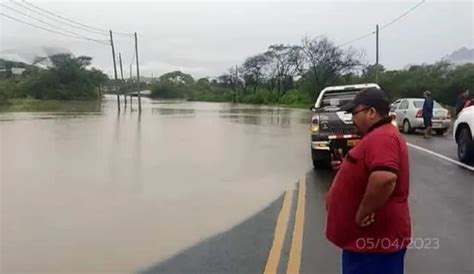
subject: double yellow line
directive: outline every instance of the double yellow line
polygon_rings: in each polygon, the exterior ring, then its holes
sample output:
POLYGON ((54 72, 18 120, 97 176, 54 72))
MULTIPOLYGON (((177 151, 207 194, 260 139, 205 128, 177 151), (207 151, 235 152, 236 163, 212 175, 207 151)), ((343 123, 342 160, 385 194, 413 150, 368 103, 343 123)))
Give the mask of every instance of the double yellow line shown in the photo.
MULTIPOLYGON (((306 180, 304 177, 299 180, 297 207, 290 253, 287 269, 287 274, 299 274, 300 270, 303 237, 305 213, 306 180)), ((288 189, 285 194, 283 204, 277 220, 273 242, 265 268, 264 274, 276 274, 278 270, 278 266, 280 261, 283 245, 288 226, 289 217, 290 217, 293 192, 293 189, 288 189)))

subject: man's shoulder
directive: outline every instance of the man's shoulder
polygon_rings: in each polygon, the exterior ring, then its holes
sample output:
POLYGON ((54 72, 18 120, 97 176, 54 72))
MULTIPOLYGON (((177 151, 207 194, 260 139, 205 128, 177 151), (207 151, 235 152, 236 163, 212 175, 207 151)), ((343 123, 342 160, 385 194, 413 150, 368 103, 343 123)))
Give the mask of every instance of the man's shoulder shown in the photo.
POLYGON ((367 137, 367 143, 369 146, 375 142, 380 142, 384 143, 386 142, 399 145, 406 145, 406 141, 405 140, 396 127, 389 123, 380 127, 375 130, 370 134, 367 137))
POLYGON ((387 123, 374 130, 368 137, 375 137, 379 138, 382 136, 389 137, 393 137, 397 138, 401 137, 401 135, 399 131, 393 124, 389 123, 387 123))

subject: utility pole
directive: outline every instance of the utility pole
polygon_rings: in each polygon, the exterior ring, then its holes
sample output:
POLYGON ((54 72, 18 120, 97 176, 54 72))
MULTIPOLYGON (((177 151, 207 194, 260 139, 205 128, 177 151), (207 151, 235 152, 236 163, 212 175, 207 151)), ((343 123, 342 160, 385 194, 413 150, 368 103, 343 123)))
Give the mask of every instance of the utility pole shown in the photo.
POLYGON ((120 99, 118 91, 116 88, 116 83, 118 79, 117 74, 116 61, 115 56, 115 52, 113 39, 112 30, 109 31, 110 35, 110 39, 112 51, 113 60, 114 70, 115 81, 114 85, 113 85, 116 92, 117 98, 118 109, 120 112, 120 99))
POLYGON ((132 64, 130 64, 130 79, 129 77, 130 83, 130 88, 129 86, 130 90, 129 98, 130 100, 130 106, 132 106, 132 100, 133 86, 132 71, 132 64))
MULTIPOLYGON (((122 85, 121 85, 123 88, 124 81, 123 72, 122 61, 121 54, 119 51, 119 59, 120 69, 121 75, 122 85)), ((124 89, 124 105, 126 106, 127 104, 126 93, 124 89)))
POLYGON ((376 72, 375 79, 376 83, 378 83, 379 77, 379 26, 377 23, 376 28, 376 69, 375 74, 376 72))
POLYGON ((236 103, 239 99, 239 80, 238 71, 238 67, 236 64, 235 69, 235 75, 236 79, 235 80, 236 84, 235 101, 236 103))
POLYGON ((138 48, 138 43, 137 34, 136 32, 134 33, 135 39, 135 46, 136 58, 137 74, 138 92, 138 104, 139 112, 140 114, 142 109, 141 104, 141 99, 140 82, 139 65, 138 48))
POLYGON ((101 101, 102 97, 102 84, 99 84, 98 90, 99 88, 99 93, 98 100, 101 101))

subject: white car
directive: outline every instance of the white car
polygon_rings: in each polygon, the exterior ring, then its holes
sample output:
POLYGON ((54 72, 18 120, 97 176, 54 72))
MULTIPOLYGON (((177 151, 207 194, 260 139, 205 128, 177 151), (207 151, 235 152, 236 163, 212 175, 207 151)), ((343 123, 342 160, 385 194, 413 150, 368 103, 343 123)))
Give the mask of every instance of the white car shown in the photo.
POLYGON ((454 124, 453 136, 458 146, 458 157, 461 162, 468 163, 474 163, 474 106, 470 106, 462 110, 454 124))
MULTIPOLYGON (((414 132, 417 129, 424 129, 425 127, 422 115, 422 109, 424 102, 424 98, 403 98, 395 101, 391 106, 391 111, 396 114, 396 120, 398 125, 406 134, 414 132)), ((443 135, 449 128, 451 124, 451 118, 448 110, 442 107, 438 102, 434 101, 432 125, 433 130, 439 135, 443 135)))

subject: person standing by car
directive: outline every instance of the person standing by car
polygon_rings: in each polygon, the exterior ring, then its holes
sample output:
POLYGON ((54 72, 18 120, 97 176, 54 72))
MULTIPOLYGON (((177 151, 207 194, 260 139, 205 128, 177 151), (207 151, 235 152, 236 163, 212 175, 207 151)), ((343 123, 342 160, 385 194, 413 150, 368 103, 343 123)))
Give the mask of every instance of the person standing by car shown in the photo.
POLYGON ((456 103, 455 112, 455 113, 457 117, 462 110, 462 109, 466 107, 466 104, 471 104, 469 97, 470 90, 466 90, 460 95, 459 96, 456 103))
POLYGON ((337 172, 327 196, 327 216, 326 237, 332 243, 342 249, 342 274, 400 274, 404 273, 404 258, 411 235, 411 221, 408 202, 409 186, 409 162, 407 145, 397 129, 391 125, 391 117, 389 117, 390 104, 383 91, 377 88, 368 88, 359 92, 351 103, 341 109, 351 113, 353 121, 362 136, 360 143, 347 153, 345 159, 332 162, 332 166, 337 172))
POLYGON ((434 102, 432 97, 431 96, 431 92, 427 90, 424 93, 425 100, 423 105, 422 112, 423 122, 424 120, 425 131, 424 138, 429 138, 431 137, 432 125, 433 112, 434 102))

